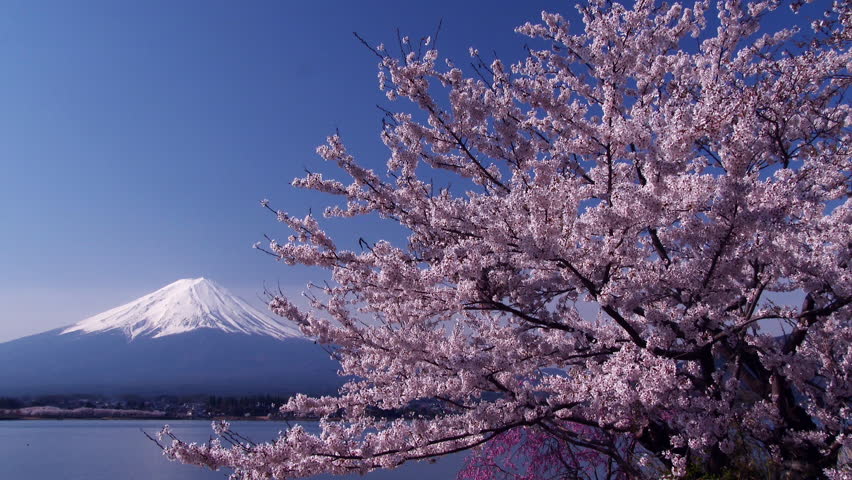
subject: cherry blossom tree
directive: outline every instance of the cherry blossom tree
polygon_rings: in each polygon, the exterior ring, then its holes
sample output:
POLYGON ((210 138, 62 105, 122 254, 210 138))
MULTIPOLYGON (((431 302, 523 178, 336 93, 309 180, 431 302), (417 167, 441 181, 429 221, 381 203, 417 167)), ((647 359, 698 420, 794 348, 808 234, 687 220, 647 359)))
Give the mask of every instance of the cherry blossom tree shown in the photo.
POLYGON ((331 136, 318 155, 339 167, 346 181, 310 173, 292 184, 339 197, 325 212, 326 217, 372 216, 405 228, 407 242, 361 240, 354 250, 341 248, 312 215, 301 218, 270 208, 293 232, 288 240, 259 247, 286 263, 327 268, 333 281, 310 290, 311 309, 303 309, 281 295, 271 299, 270 308, 334 350, 350 380, 335 397, 294 397, 282 411, 325 416, 320 436, 295 426, 270 443, 220 442, 197 445, 175 439, 165 452, 178 462, 234 469, 237 479, 293 478, 325 473, 365 472, 471 449, 520 433, 562 458, 579 453, 610 466, 611 478, 683 476, 692 465, 716 473, 744 448, 752 449, 793 477, 849 478, 851 468, 838 459, 852 447, 852 271, 852 158, 850 154, 850 108, 844 97, 850 83, 852 10, 848 1, 838 0, 808 28, 771 30, 760 22, 780 8, 799 9, 804 2, 697 1, 687 5, 638 0, 631 7, 605 0, 589 0, 579 7, 583 24, 577 27, 558 14, 543 13, 541 24, 524 24, 516 30, 541 46, 515 65, 486 61, 471 49, 476 68, 467 75, 450 61, 441 62, 428 38, 419 44, 404 38, 401 58, 380 46, 370 48, 380 59, 379 84, 391 101, 408 99, 410 106, 387 112, 380 137, 389 150, 386 173, 367 168, 348 153, 340 136, 331 136), (440 414, 396 421, 374 416, 376 409, 402 409, 417 399, 441 403, 440 414), (802 294, 801 307, 772 302, 773 294, 802 294))
MULTIPOLYGON (((613 456, 564 440, 545 431, 528 427, 521 427, 512 429, 494 437, 484 447, 478 449, 468 457, 464 469, 458 474, 458 480, 553 480, 562 479, 593 480, 603 478, 622 480, 629 478, 613 460, 613 456)), ((628 434, 621 434, 622 442, 615 444, 620 455, 627 460, 636 452, 636 438, 628 434)), ((573 434, 601 440, 601 433, 594 428, 580 424, 570 425, 562 424, 561 429, 570 429, 573 434)))

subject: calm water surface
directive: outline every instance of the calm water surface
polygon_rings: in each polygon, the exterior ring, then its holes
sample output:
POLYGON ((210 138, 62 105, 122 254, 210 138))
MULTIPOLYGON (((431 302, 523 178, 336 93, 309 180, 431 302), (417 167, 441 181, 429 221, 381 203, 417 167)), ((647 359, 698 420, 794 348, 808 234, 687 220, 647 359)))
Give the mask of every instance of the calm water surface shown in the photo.
MULTIPOLYGON (((143 429, 153 435, 165 422, 161 420, 15 420, 0 422, 0 479, 33 480, 224 480, 228 474, 174 463, 165 459, 158 448, 139 431, 143 429)), ((464 460, 463 455, 458 454, 432 464, 420 462, 409 464, 392 471, 378 471, 362 477, 357 475, 313 477, 321 480, 365 478, 369 480, 387 480, 401 478, 408 480, 454 479, 464 460)), ((287 427, 283 422, 232 422, 232 428, 256 442, 273 439, 279 431, 287 427)), ((212 432, 209 421, 170 421, 173 432, 183 440, 203 442, 208 440, 212 432)), ((307 429, 317 431, 318 427, 316 423, 303 423, 307 429)))

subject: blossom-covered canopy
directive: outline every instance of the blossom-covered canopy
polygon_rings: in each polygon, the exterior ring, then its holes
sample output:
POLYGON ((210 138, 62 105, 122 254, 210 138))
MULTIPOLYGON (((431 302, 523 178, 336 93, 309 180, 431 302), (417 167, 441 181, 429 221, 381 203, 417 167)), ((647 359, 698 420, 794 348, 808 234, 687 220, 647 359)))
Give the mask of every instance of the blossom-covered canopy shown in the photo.
POLYGON ((558 14, 542 13, 542 24, 524 24, 517 30, 546 45, 515 65, 485 61, 472 49, 477 68, 470 77, 429 46, 404 42, 402 58, 377 47, 380 85, 390 100, 409 99, 418 112, 387 113, 381 137, 390 152, 386 173, 362 167, 336 135, 317 151, 349 176, 346 182, 311 173, 292 184, 344 198, 324 213, 332 218, 371 214, 407 229, 407 243, 363 242, 357 252, 338 247, 313 215, 302 218, 275 211, 294 235, 263 248, 285 262, 329 269, 334 282, 315 291, 310 312, 279 296, 270 301, 273 310, 333 349, 350 381, 336 397, 293 397, 283 411, 343 416, 344 422, 324 421, 322 435, 311 435, 296 425, 271 444, 189 445, 177 440, 165 451, 182 462, 235 469, 238 478, 294 478, 322 473, 362 472, 476 447, 500 434, 521 428, 606 457, 621 475, 641 477, 668 471, 681 476, 692 461, 717 468, 746 444, 791 473, 842 476, 837 454, 852 445, 852 306, 852 225, 849 85, 851 12, 847 1, 838 1, 808 30, 789 28, 769 32, 760 22, 783 2, 698 1, 688 6, 639 0, 631 7, 603 0, 591 0, 580 6, 584 25, 574 26, 558 14), (373 415, 378 410, 395 410, 425 398, 442 407, 434 416, 386 421, 373 415), (774 304, 768 294, 791 291, 805 297, 801 306, 774 304), (456 178, 451 188, 430 182, 434 169, 456 178), (591 303, 599 314, 583 315, 578 306, 591 303))

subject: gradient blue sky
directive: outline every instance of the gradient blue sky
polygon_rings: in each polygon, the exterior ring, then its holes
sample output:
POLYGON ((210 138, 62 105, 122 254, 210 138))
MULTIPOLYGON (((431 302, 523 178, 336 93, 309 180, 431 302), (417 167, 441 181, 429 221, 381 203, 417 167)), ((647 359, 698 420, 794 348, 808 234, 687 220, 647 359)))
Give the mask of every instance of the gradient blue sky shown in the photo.
MULTIPOLYGON (((0 342, 64 325, 133 299, 180 278, 206 276, 253 301, 267 283, 297 292, 313 272, 281 265, 250 247, 266 233, 281 238, 287 233, 257 202, 268 197, 274 206, 300 215, 323 206, 323 198, 291 188, 288 183, 305 169, 325 170, 314 149, 338 127, 349 147, 362 161, 381 170, 387 154, 378 137, 381 116, 374 105, 387 102, 377 88, 375 58, 351 35, 354 30, 374 42, 395 43, 395 27, 414 37, 432 34, 440 18, 444 20, 437 48, 462 66, 469 62, 468 47, 473 46, 512 62, 523 56, 524 39, 512 29, 548 9, 577 17, 571 1, 508 2, 475 1, 382 2, 91 1, 4 2, 0 7, 0 232, 0 342)), ((393 234, 364 221, 331 223, 331 231, 354 247, 359 236, 372 240, 393 234)))
MULTIPOLYGON (((314 149, 338 127, 352 150, 367 163, 380 167, 387 155, 379 139, 380 114, 375 105, 386 100, 376 87, 376 59, 351 35, 354 30, 375 42, 394 43, 396 26, 412 37, 430 35, 443 17, 438 48, 461 64, 468 62, 467 47, 492 48, 505 58, 516 59, 523 55, 523 40, 512 28, 526 20, 536 20, 543 9, 566 9, 567 2, 360 2, 88 1, 3 2, 0 12, 0 190, 0 341, 71 323, 137 297, 182 277, 208 276, 248 299, 256 299, 265 283, 298 290, 312 273, 283 266, 250 247, 266 233, 282 238, 286 232, 257 202, 268 197, 274 206, 300 215, 323 204, 323 198, 291 188, 288 183, 305 169, 324 169, 314 149)), ((375 239, 383 232, 356 221, 353 246, 359 235, 375 239)))

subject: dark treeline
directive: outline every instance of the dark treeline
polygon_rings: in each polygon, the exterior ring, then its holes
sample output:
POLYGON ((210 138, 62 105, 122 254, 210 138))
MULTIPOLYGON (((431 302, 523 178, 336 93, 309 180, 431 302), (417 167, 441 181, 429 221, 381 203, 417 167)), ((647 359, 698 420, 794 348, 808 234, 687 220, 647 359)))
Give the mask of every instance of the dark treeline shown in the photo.
MULTIPOLYGON (((0 397, 0 410, 12 410, 29 407, 51 406, 70 410, 81 408, 153 411, 162 412, 163 417, 182 418, 244 417, 265 417, 283 419, 296 418, 289 415, 282 415, 279 410, 280 406, 289 400, 289 396, 269 395, 224 396, 208 395, 161 395, 153 396, 131 395, 110 396, 77 394, 75 395, 48 395, 28 397, 0 397)), ((423 399, 413 402, 405 408, 393 410, 369 409, 371 416, 387 418, 429 418, 445 411, 446 406, 441 402, 423 399)))
POLYGON ((87 408, 101 408, 127 410, 162 411, 167 415, 182 418, 193 417, 200 418, 224 416, 278 416, 278 408, 289 399, 285 396, 261 395, 232 396, 190 395, 186 396, 170 395, 145 396, 137 395, 126 395, 112 396, 76 394, 74 395, 48 395, 25 397, 0 397, 0 410, 11 410, 29 407, 50 406, 66 409, 87 408))
POLYGON ((213 416, 256 416, 277 415, 279 407, 289 399, 285 397, 266 395, 261 396, 228 397, 216 396, 210 396, 207 398, 206 405, 209 414, 213 416))

